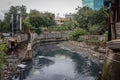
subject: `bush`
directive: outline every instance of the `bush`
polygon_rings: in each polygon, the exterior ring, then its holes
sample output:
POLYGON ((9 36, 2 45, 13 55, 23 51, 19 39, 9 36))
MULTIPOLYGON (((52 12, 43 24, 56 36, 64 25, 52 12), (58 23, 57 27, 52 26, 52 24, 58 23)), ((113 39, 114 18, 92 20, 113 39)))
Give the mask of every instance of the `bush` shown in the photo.
POLYGON ((42 31, 40 27, 39 28, 35 28, 33 27, 32 26, 31 31, 37 33, 39 35, 42 31))
POLYGON ((5 52, 7 51, 6 45, 7 44, 4 43, 0 44, 0 70, 1 68, 2 67, 5 56, 5 52))
POLYGON ((60 26, 65 27, 66 30, 73 30, 75 27, 75 22, 71 20, 70 21, 66 21, 60 26))
POLYGON ((79 36, 87 34, 87 33, 84 29, 78 28, 74 29, 69 35, 69 39, 72 40, 78 40, 79 36))
POLYGON ((73 30, 75 27, 75 25, 73 21, 65 21, 64 23, 60 25, 56 25, 50 26, 51 30, 56 31, 62 31, 73 30))
POLYGON ((65 26, 52 26, 51 29, 53 31, 61 31, 70 30, 65 26))
POLYGON ((6 44, 5 43, 1 43, 3 44, 0 44, 0 51, 2 52, 6 52, 7 50, 6 44))
POLYGON ((99 34, 101 30, 101 27, 98 25, 91 25, 93 26, 89 26, 88 29, 90 34, 95 35, 99 34))

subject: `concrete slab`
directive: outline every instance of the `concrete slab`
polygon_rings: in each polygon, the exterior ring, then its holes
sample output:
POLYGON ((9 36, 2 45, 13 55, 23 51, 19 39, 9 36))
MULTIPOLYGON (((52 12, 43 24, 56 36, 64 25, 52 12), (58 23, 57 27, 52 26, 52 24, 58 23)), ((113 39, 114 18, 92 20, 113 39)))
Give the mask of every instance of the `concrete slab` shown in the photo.
POLYGON ((117 40, 112 40, 107 43, 107 47, 113 50, 120 50, 120 39, 115 39, 117 40))

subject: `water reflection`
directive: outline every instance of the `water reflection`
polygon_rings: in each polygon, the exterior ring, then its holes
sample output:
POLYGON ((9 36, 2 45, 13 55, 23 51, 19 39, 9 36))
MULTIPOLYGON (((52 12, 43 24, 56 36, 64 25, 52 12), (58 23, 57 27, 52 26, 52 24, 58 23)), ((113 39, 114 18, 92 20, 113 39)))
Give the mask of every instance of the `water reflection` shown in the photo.
POLYGON ((41 49, 39 47, 36 52, 37 53, 36 57, 35 57, 33 62, 34 62, 33 68, 30 73, 27 79, 25 80, 95 80, 95 79, 98 74, 98 73, 101 69, 101 68, 100 64, 95 63, 90 60, 87 58, 81 56, 73 52, 66 50, 60 49, 60 48, 55 50, 55 47, 53 51, 52 49, 45 46, 45 47, 41 49))

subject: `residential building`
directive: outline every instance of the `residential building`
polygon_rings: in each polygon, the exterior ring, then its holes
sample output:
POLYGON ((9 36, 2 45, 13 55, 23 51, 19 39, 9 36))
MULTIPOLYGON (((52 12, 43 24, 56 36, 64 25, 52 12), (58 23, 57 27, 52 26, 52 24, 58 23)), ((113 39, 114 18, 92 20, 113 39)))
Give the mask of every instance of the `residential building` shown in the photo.
POLYGON ((65 18, 60 17, 56 17, 55 20, 56 24, 61 25, 65 22, 65 18))
POLYGON ((70 20, 74 19, 74 14, 70 14, 72 13, 68 14, 65 14, 65 18, 66 20, 70 20))

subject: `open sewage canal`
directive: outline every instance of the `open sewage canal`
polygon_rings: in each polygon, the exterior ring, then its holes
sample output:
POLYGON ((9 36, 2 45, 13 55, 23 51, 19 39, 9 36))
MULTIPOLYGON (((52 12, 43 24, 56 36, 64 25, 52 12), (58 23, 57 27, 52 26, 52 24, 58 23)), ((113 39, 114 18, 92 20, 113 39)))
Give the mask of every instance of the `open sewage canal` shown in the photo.
POLYGON ((29 76, 24 80, 96 80, 97 75, 98 77, 98 72, 101 71, 101 64, 97 63, 94 62, 86 57, 84 57, 74 52, 68 50, 62 49, 58 46, 57 45, 59 44, 48 44, 50 45, 46 44, 48 45, 42 45, 38 47, 36 47, 33 51, 34 56, 33 61, 33 65, 31 71, 29 72, 29 76))

